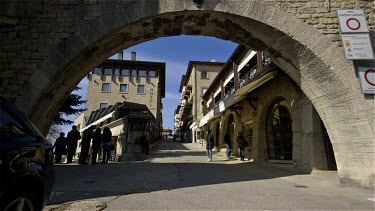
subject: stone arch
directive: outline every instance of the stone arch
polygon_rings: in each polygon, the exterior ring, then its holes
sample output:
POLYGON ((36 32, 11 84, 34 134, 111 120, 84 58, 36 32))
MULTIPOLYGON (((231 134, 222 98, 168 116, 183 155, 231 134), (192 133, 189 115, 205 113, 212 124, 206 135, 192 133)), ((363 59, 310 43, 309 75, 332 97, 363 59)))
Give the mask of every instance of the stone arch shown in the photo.
POLYGON ((274 90, 270 92, 266 96, 262 97, 260 104, 257 109, 257 119, 258 125, 257 123, 258 136, 259 142, 257 143, 257 147, 253 152, 257 154, 257 157, 262 160, 266 160, 267 156, 263 150, 267 147, 266 140, 266 127, 265 129, 266 122, 266 118, 268 109, 274 101, 278 98, 283 98, 287 103, 287 108, 290 112, 292 123, 292 129, 296 130, 297 126, 302 124, 300 121, 297 121, 297 117, 296 115, 298 107, 296 104, 301 103, 304 99, 304 97, 298 94, 301 91, 300 88, 293 84, 295 83, 287 76, 281 73, 280 77, 276 78, 274 82, 283 87, 287 87, 289 88, 281 92, 280 90, 274 90))
POLYGON ((290 103, 283 97, 279 96, 273 100, 265 110, 266 116, 264 128, 266 133, 266 142, 268 154, 268 159, 278 159, 293 160, 293 133, 292 124, 293 114, 291 111, 290 103), (273 119, 275 109, 277 109, 280 115, 279 116, 280 119, 276 119, 276 125, 273 119), (279 140, 278 142, 282 143, 281 145, 271 141, 277 135, 279 140), (281 118, 282 117, 281 113, 289 120, 283 125, 283 122, 281 118), (281 129, 282 126, 288 134, 281 134, 284 130, 281 129), (281 146, 283 145, 291 145, 289 146, 281 146), (271 153, 270 148, 273 148, 271 153), (289 135, 290 137, 283 137, 289 135), (277 126, 279 128, 274 128, 277 126), (287 140, 283 139, 286 138, 287 140))
POLYGON ((41 68, 32 74, 24 88, 33 91, 21 93, 16 99, 16 103, 25 111, 44 133, 62 103, 80 80, 95 66, 111 55, 125 48, 150 40, 165 36, 171 36, 183 34, 211 36, 243 44, 255 50, 262 50, 268 54, 277 65, 291 77, 307 96, 311 100, 326 126, 335 148, 339 148, 341 152, 337 160, 340 176, 370 186, 374 183, 374 176, 373 171, 374 163, 373 152, 353 151, 357 148, 346 140, 353 139, 373 149, 373 116, 367 114, 373 111, 373 100, 367 99, 360 94, 358 80, 352 80, 356 77, 353 64, 343 57, 341 48, 329 38, 307 23, 282 9, 260 1, 207 1, 198 8, 190 2, 177 0, 166 1, 162 0, 156 1, 132 1, 124 7, 118 7, 85 25, 79 28, 77 32, 61 42, 43 63, 41 68), (354 159, 362 156, 365 160, 354 159), (363 176, 359 176, 358 171, 362 171, 363 176))

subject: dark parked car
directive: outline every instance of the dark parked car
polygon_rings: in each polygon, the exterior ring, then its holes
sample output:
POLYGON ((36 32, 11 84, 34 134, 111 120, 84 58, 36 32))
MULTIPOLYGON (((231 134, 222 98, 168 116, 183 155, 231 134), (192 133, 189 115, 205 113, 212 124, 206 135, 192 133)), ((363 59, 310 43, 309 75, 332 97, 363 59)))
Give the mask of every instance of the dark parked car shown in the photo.
POLYGON ((53 169, 53 152, 51 144, 22 113, 18 108, 8 101, 0 97, 0 210, 42 210, 48 201, 52 188, 54 180, 53 169))

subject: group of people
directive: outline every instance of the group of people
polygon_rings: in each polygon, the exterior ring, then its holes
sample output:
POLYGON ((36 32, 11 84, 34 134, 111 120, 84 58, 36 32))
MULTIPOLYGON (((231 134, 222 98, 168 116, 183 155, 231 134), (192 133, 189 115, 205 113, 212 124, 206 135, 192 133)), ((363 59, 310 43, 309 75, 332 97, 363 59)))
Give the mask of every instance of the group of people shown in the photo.
POLYGON ((68 134, 66 138, 64 133, 60 133, 60 137, 57 138, 54 145, 55 153, 55 163, 60 163, 62 155, 67 155, 67 163, 72 163, 73 158, 75 155, 78 143, 78 140, 82 139, 81 146, 81 151, 78 162, 80 164, 87 164, 87 158, 89 154, 90 144, 92 148, 92 154, 91 156, 92 164, 97 164, 97 157, 100 150, 101 146, 103 146, 103 154, 102 163, 108 163, 110 156, 111 147, 112 143, 111 144, 112 135, 111 130, 107 127, 104 128, 102 133, 100 128, 95 128, 93 125, 84 131, 82 138, 77 128, 77 126, 73 125, 71 130, 68 134))
MULTIPOLYGON (((238 132, 238 135, 236 141, 238 148, 239 154, 242 162, 243 160, 244 162, 244 151, 245 147, 248 147, 248 143, 244 137, 242 133, 243 132, 238 132)), ((212 150, 214 147, 214 139, 211 133, 211 131, 212 130, 208 129, 208 133, 206 139, 206 150, 208 158, 207 161, 211 162, 212 160, 212 150)), ((233 151, 232 145, 232 141, 229 133, 227 132, 224 137, 224 141, 226 145, 226 152, 227 160, 230 160, 230 157, 233 151)))

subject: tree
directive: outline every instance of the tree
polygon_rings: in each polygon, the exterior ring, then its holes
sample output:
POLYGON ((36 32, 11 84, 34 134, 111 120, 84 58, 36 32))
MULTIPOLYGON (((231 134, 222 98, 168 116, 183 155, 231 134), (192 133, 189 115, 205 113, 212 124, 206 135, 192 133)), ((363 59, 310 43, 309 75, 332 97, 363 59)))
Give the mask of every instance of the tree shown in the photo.
POLYGON ((60 132, 63 130, 57 125, 53 124, 50 128, 48 133, 46 137, 49 140, 53 143, 54 143, 56 139, 60 136, 60 132))
MULTIPOLYGON (((76 108, 87 101, 83 100, 81 95, 71 93, 68 98, 64 103, 60 109, 60 110, 56 116, 53 121, 53 125, 66 125, 73 124, 74 122, 68 119, 64 118, 64 116, 75 115, 76 115, 86 110, 82 108, 76 108)), ((79 87, 77 87, 73 90, 76 91, 82 89, 79 87)))

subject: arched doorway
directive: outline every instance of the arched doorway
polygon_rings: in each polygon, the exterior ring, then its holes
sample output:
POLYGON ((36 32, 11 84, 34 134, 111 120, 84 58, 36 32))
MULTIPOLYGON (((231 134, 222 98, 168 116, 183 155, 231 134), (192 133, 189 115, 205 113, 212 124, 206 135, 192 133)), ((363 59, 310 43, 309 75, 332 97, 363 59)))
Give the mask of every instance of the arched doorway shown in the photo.
POLYGON ((233 140, 234 132, 234 123, 235 125, 234 121, 234 117, 233 114, 230 114, 229 118, 228 119, 227 125, 226 132, 230 134, 230 138, 231 136, 233 140))
POLYGON ((216 131, 215 129, 216 133, 215 142, 215 146, 218 148, 220 144, 219 145, 220 131, 220 125, 219 121, 216 125, 216 131))
POLYGON ((266 127, 267 149, 267 155, 269 160, 292 160, 293 156, 292 154, 293 150, 293 142, 292 135, 293 137, 291 116, 289 111, 285 104, 286 104, 286 100, 280 97, 273 101, 268 109, 266 119, 266 127))

